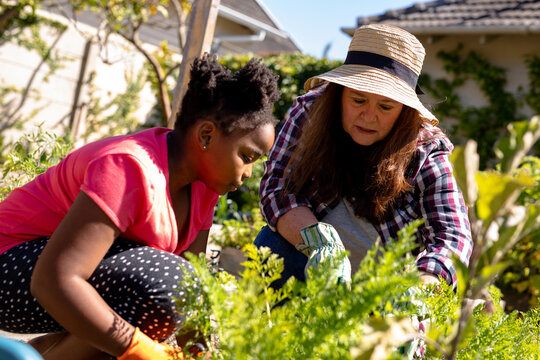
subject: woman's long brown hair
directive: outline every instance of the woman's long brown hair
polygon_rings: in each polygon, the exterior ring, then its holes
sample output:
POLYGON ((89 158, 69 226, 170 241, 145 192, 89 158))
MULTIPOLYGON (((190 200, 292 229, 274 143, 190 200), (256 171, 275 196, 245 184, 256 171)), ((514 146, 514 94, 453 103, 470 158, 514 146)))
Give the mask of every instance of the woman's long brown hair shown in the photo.
POLYGON ((408 180, 411 161, 415 155, 418 135, 423 122, 414 109, 404 106, 394 126, 386 138, 370 146, 362 146, 354 142, 350 136, 343 129, 341 118, 341 98, 343 87, 337 84, 329 83, 321 95, 314 103, 309 113, 310 119, 287 166, 291 173, 286 185, 289 191, 301 195, 309 195, 316 185, 318 200, 331 205, 336 204, 340 198, 345 198, 351 203, 357 216, 364 217, 372 223, 381 223, 393 212, 401 195, 412 188, 408 180))

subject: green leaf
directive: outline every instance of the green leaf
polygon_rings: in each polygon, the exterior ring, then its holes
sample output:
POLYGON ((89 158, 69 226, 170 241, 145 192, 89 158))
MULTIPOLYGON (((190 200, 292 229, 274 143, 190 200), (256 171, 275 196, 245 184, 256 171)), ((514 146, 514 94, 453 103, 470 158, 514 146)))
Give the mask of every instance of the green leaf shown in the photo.
POLYGON ((529 280, 525 280, 525 281, 514 283, 511 286, 516 289, 519 293, 521 293, 525 291, 529 288, 530 281, 529 280))
POLYGON ((473 298, 477 298, 477 296, 483 288, 485 288, 496 276, 511 264, 508 262, 499 262, 498 264, 485 266, 479 269, 477 276, 475 278, 471 287, 471 292, 470 296, 473 298))
POLYGON ((476 151, 476 142, 469 140, 464 147, 459 146, 455 148, 450 157, 450 159, 453 164, 455 170, 454 175, 459 186, 463 194, 466 204, 471 205, 475 203, 478 195, 478 186, 475 180, 475 175, 478 171, 479 165, 479 157, 476 151))
POLYGON ((522 231, 522 237, 527 236, 540 229, 540 201, 535 204, 529 204, 527 207, 527 218, 526 222, 522 231))
POLYGON ((532 276, 531 276, 530 280, 532 287, 538 290, 540 290, 540 275, 534 275, 532 276))
POLYGON ((386 359, 394 352, 396 347, 412 339, 416 332, 409 318, 396 319, 392 318, 382 319, 378 318, 371 321, 364 326, 363 333, 362 344, 351 348, 350 352, 352 359, 363 360, 382 360, 386 359))
POLYGON ((469 317, 468 319, 467 317, 466 323, 463 329, 461 339, 458 344, 458 349, 464 349, 467 347, 468 343, 468 338, 472 337, 477 331, 477 327, 476 329, 473 317, 469 317))
POLYGON ((502 172, 508 173, 517 168, 524 157, 540 137, 540 116, 535 116, 527 121, 514 122, 507 125, 507 129, 510 135, 499 140, 496 144, 495 153, 498 158, 501 159, 500 166, 502 172))
POLYGON ((454 265, 456 269, 457 283, 457 294, 460 298, 464 296, 469 279, 469 270, 467 266, 461 262, 461 260, 454 254, 452 258, 454 265))
POLYGON ((523 188, 535 185, 534 179, 524 172, 520 172, 515 175, 503 174, 493 171, 484 171, 476 174, 476 179, 479 191, 478 198, 476 205, 476 216, 484 221, 484 229, 487 229, 493 220, 498 216, 502 215, 517 198, 520 192, 523 188))
POLYGON ((480 266, 491 264, 494 260, 503 258, 509 250, 515 246, 519 242, 531 235, 540 228, 540 203, 536 204, 530 204, 525 207, 526 212, 524 217, 520 222, 513 226, 503 226, 499 233, 499 238, 490 246, 485 249, 480 260, 479 265, 480 266))

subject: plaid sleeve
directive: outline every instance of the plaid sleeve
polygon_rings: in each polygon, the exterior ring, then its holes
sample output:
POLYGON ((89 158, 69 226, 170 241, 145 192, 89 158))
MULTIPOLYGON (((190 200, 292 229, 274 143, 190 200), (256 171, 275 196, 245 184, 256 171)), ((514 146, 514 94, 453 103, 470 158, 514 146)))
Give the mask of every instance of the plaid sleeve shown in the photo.
POLYGON ((286 192, 285 188, 287 176, 285 169, 291 157, 296 144, 302 132, 302 127, 307 120, 307 112, 314 99, 318 96, 318 92, 310 92, 297 98, 286 114, 283 125, 264 165, 265 170, 261 180, 259 191, 260 201, 260 208, 263 216, 272 230, 276 232, 276 226, 278 218, 289 211, 293 208, 303 206, 310 207, 309 199, 286 192))
POLYGON ((456 287, 457 281, 456 269, 452 258, 454 254, 463 264, 468 265, 472 250, 473 244, 467 210, 460 190, 453 175, 452 165, 448 157, 450 151, 444 146, 430 153, 423 165, 417 180, 421 191, 420 208, 425 222, 420 229, 425 248, 417 257, 417 266, 419 270, 442 276, 449 283, 456 287))

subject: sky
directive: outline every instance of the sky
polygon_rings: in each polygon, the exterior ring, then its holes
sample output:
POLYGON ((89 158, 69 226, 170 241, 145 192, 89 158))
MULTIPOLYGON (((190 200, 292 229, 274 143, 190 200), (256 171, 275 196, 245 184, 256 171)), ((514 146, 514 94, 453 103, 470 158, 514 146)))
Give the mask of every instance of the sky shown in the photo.
POLYGON ((428 0, 261 0, 275 18, 282 29, 289 34, 304 53, 320 58, 323 54, 326 44, 332 43, 328 55, 329 59, 344 60, 351 38, 340 30, 341 27, 355 27, 357 17, 379 15, 390 9, 400 9, 419 2, 424 2, 428 0))

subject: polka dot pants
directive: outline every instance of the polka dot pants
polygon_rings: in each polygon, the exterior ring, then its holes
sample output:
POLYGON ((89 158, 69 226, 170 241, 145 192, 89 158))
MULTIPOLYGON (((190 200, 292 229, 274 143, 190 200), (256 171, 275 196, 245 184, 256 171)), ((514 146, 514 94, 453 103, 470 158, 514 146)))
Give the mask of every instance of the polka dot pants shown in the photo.
MULTIPOLYGON (((123 318, 134 326, 138 326, 144 333, 157 340, 162 340, 169 337, 183 321, 183 317, 176 310, 174 298, 181 298, 183 294, 180 283, 184 274, 179 264, 191 271, 191 266, 187 260, 179 256, 123 239, 117 239, 89 280, 106 302, 123 318)), ((17 333, 32 333, 59 332, 64 330, 40 305, 30 292, 30 280, 34 266, 48 239, 43 238, 27 242, 14 247, 0 255, 0 330, 17 333)))

